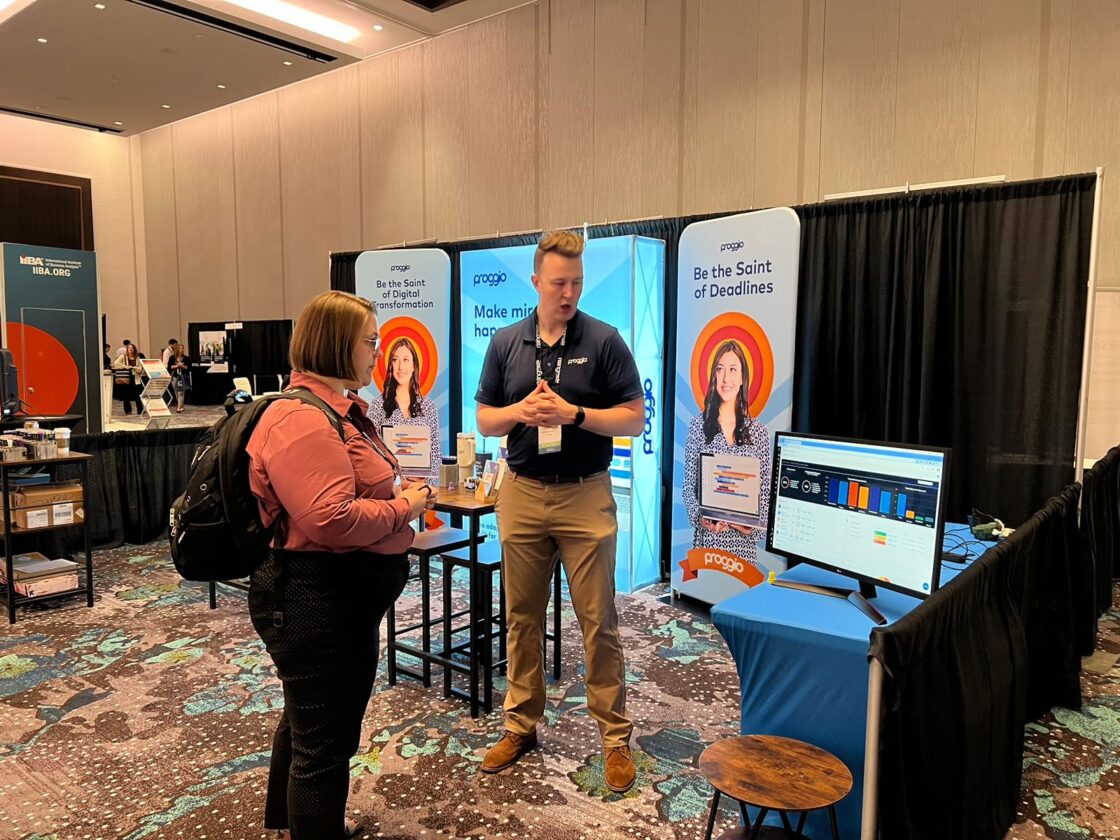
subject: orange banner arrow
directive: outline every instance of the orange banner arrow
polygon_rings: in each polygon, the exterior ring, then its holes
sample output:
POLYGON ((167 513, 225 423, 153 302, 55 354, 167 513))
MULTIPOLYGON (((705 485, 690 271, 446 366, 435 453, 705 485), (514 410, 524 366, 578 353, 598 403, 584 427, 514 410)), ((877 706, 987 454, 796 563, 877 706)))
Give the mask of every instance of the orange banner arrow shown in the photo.
POLYGON ((684 573, 683 581, 690 581, 696 579, 700 570, 705 570, 727 574, 738 580, 750 588, 763 582, 765 575, 752 563, 736 555, 713 548, 692 548, 679 564, 684 573))

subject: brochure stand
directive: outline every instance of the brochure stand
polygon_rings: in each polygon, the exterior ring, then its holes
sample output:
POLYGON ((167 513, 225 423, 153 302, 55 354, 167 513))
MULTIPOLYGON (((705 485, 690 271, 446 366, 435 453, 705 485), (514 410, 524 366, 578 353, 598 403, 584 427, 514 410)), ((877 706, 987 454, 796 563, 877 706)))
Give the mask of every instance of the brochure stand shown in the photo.
POLYGON ((163 395, 171 383, 171 377, 160 359, 143 359, 141 363, 146 374, 149 378, 142 393, 142 398, 147 419, 145 428, 158 429, 167 428, 171 422, 171 415, 169 407, 163 400, 163 395))

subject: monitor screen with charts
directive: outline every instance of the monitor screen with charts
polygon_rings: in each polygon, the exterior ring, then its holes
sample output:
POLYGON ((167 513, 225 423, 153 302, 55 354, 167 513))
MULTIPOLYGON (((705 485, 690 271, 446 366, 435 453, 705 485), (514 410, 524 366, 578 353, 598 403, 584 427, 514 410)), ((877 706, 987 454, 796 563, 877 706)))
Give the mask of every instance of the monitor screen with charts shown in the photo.
POLYGON ((948 486, 949 450, 918 446, 836 439, 789 433, 776 434, 768 531, 768 549, 788 558, 805 561, 875 585, 880 585, 919 597, 929 596, 938 586, 945 502, 948 486))
POLYGON ((760 520, 760 462, 757 457, 744 455, 700 453, 699 503, 701 516, 708 519, 756 527, 764 525, 760 520))

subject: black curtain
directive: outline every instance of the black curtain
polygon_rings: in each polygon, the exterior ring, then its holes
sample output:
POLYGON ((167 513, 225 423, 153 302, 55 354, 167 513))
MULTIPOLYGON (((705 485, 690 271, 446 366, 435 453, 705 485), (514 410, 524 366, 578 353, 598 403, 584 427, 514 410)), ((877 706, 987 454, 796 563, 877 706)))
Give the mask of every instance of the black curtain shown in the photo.
POLYGON ((1021 792, 1024 726, 1056 705, 1080 708, 1079 657, 1076 628, 1080 618, 1072 582, 1083 555, 1076 523, 1080 486, 1069 485, 1015 532, 971 564, 965 571, 897 622, 872 632, 869 656, 879 660, 884 670, 880 724, 878 801, 880 837, 889 838, 1002 838, 1013 823, 1021 792))
POLYGON ((1082 653, 1088 655, 1095 647, 1097 624, 1096 619, 1112 606, 1112 578, 1120 575, 1120 446, 1115 446, 1083 476, 1082 512, 1080 521, 1084 550, 1089 559, 1090 581, 1085 586, 1084 597, 1090 605, 1089 616, 1082 625, 1082 653))
POLYGON ((801 431, 951 447, 953 451, 948 517, 961 522, 973 506, 1013 524, 1020 523, 1061 486, 1072 481, 1095 174, 1013 184, 945 190, 800 207, 802 226, 794 428, 801 431))
POLYGON ((290 319, 242 321, 240 330, 225 330, 225 322, 201 322, 188 324, 188 352, 194 365, 192 376, 192 403, 202 405, 220 405, 232 389, 234 376, 246 376, 252 383, 254 375, 262 377, 259 388, 261 392, 277 389, 276 375, 286 376, 291 372, 288 351, 293 325, 290 319), (199 365, 197 356, 199 331, 227 331, 229 354, 229 373, 208 373, 205 368, 199 365), (272 377, 268 382, 263 377, 272 377))

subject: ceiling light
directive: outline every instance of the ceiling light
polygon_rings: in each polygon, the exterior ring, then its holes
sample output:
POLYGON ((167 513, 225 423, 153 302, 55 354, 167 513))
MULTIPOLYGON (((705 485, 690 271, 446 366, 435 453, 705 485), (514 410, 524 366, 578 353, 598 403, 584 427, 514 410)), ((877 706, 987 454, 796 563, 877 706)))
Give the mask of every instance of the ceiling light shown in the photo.
POLYGON ((124 124, 120 121, 114 121, 114 125, 121 126, 124 124))
POLYGON ((375 31, 381 31, 385 28, 380 24, 376 24, 372 26, 375 31))
POLYGON ((284 66, 292 66, 294 62, 287 60, 286 60, 282 62, 284 66))
POLYGON ((48 43, 48 39, 41 37, 37 38, 38 43, 44 44, 48 43))
POLYGON ((103 10, 107 7, 104 4, 100 3, 94 3, 94 8, 99 10, 103 10))
POLYGON ((231 4, 344 43, 350 43, 360 36, 360 30, 341 22, 299 7, 284 0, 225 0, 231 4))
POLYGON ((162 103, 161 108, 166 109, 170 109, 172 105, 168 104, 163 104, 162 103))
POLYGON ((226 85, 224 84, 217 84, 217 88, 220 89, 226 89, 226 85))

